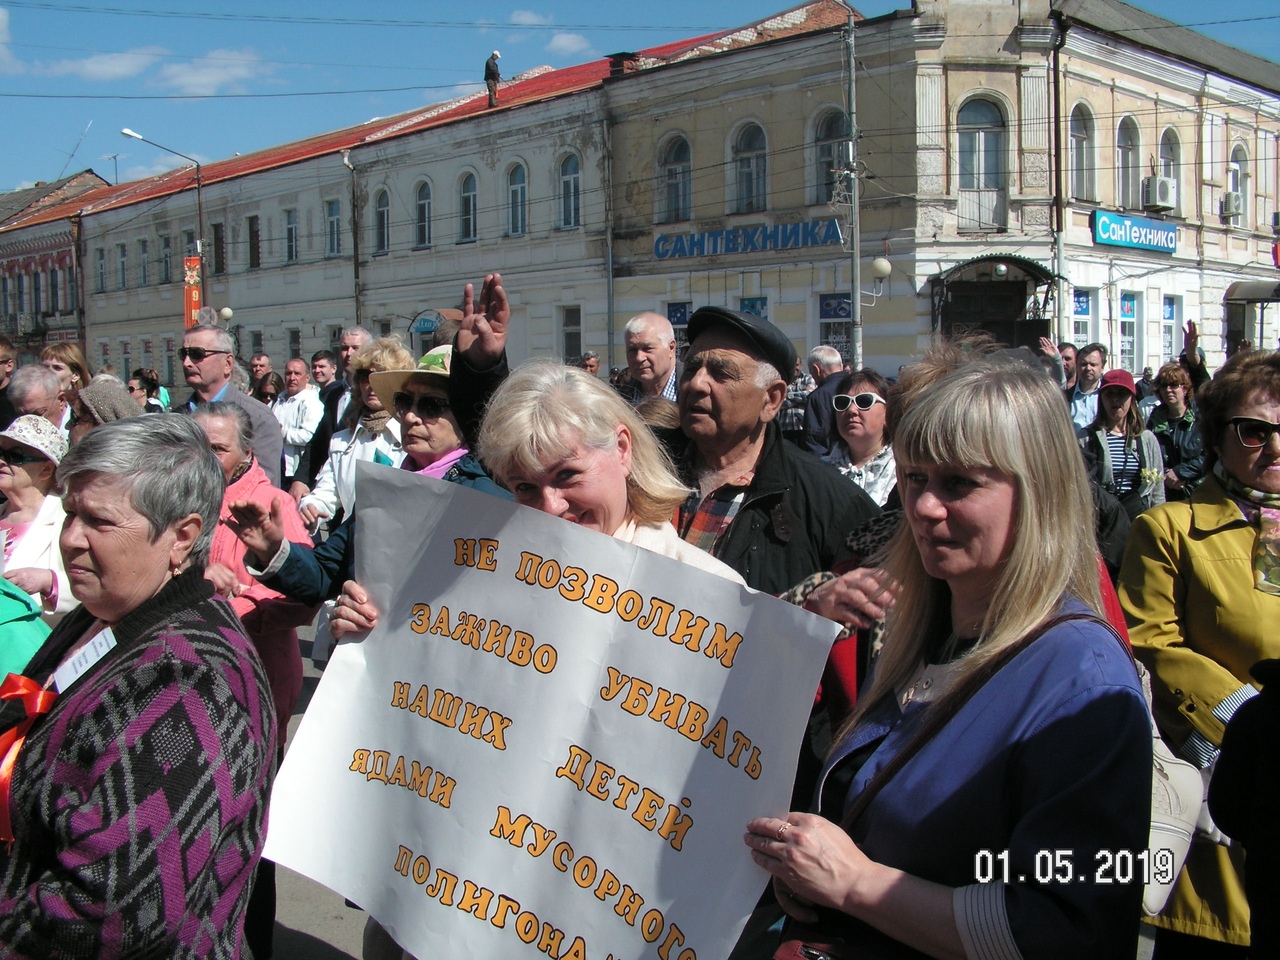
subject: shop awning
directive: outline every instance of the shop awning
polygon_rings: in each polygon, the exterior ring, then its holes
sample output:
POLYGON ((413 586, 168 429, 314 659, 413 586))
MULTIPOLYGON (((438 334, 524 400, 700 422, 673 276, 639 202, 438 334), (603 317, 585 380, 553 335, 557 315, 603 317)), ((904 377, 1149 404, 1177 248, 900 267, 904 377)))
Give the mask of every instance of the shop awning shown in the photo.
POLYGON ((1228 287, 1223 302, 1238 302, 1251 303, 1280 301, 1280 282, 1269 281, 1240 281, 1232 284, 1228 287))

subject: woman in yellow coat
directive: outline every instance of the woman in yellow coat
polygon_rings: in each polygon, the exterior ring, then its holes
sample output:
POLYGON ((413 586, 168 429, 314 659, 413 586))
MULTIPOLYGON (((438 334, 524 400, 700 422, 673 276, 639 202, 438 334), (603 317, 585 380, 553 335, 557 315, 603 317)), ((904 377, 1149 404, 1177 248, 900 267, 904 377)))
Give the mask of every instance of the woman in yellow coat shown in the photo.
MULTIPOLYGON (((1201 768, 1208 783, 1227 721, 1241 704, 1257 693, 1248 671, 1256 661, 1280 655, 1280 403, 1280 354, 1259 352, 1237 355, 1199 393, 1200 423, 1211 468, 1209 476, 1188 501, 1157 506, 1134 519, 1118 586, 1135 652, 1152 673, 1155 710, 1161 732, 1174 750, 1201 768)), ((1249 938, 1249 914, 1241 879, 1243 854, 1239 846, 1229 846, 1204 813, 1184 870, 1165 911, 1153 921, 1158 928, 1155 958, 1245 956, 1249 938)))

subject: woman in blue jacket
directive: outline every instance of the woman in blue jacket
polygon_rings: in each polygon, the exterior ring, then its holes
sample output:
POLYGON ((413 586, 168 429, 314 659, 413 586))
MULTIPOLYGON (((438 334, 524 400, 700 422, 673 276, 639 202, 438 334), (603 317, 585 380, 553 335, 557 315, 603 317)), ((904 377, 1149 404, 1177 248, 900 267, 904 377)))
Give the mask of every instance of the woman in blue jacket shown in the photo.
POLYGON ((1102 622, 1089 490, 1061 396, 1043 373, 984 360, 963 368, 928 389, 903 417, 894 436, 898 476, 906 521, 888 548, 886 569, 901 584, 875 675, 823 767, 814 812, 751 820, 745 839, 757 863, 772 874, 779 901, 793 919, 819 927, 807 940, 849 940, 849 956, 940 957, 1132 957, 1137 943, 1142 882, 1119 882, 1148 842, 1152 729, 1128 648, 1102 622), (948 714, 948 695, 989 663, 1000 668, 893 774, 859 804, 860 795, 935 713, 948 714))

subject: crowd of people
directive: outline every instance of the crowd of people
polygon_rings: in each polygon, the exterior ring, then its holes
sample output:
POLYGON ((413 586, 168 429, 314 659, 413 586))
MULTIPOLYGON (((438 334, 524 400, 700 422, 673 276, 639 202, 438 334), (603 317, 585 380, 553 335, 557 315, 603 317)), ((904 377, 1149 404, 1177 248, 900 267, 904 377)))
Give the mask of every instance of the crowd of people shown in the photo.
MULTIPOLYGON (((940 344, 890 378, 820 345, 801 358, 781 329, 759 316, 709 305, 690 316, 683 350, 667 317, 642 312, 624 326, 627 367, 604 374, 597 354, 507 366, 510 305, 500 276, 490 275, 417 360, 398 338, 344 330, 338 350, 289 359, 278 374, 266 353, 240 364, 231 334, 215 325, 187 329, 180 354, 189 396, 170 401, 155 370, 93 371, 73 344, 51 344, 38 363, 15 369, 13 346, 0 337, 0 532, 4 537, 0 718, 0 953, 23 957, 272 956, 274 868, 261 858, 270 785, 302 684, 299 628, 321 618, 334 638, 373 628, 379 613, 353 575, 358 461, 470 486, 789 601, 841 624, 801 743, 790 814, 746 823, 745 845, 773 881, 745 927, 733 958, 787 956, 1136 957, 1141 936, 1159 958, 1266 956, 1280 944, 1276 920, 1258 908, 1274 887, 1275 690, 1280 644, 1265 626, 1280 602, 1280 353, 1241 350, 1210 378, 1192 323, 1183 356, 1139 378, 1109 365, 1106 346, 1042 343, 1038 355, 980 340, 940 344), (1142 878, 1120 883, 1093 868, 1100 858, 1149 847, 1154 715, 1158 736, 1201 775, 1208 800, 1168 904, 1144 923, 1142 878), (1089 869, 1067 884, 1041 870, 1043 852, 1066 849, 1089 869)), ((370 918, 364 956, 399 959, 401 948, 370 918)))

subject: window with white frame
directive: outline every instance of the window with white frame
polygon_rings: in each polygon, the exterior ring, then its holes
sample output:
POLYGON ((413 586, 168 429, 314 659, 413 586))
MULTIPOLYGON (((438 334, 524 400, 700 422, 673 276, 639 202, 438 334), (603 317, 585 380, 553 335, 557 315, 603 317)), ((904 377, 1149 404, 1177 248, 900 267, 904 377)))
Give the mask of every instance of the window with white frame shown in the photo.
POLYGON ((691 153, 688 141, 682 137, 677 137, 668 143, 662 155, 663 205, 660 220, 666 223, 685 221, 691 219, 691 153))
POLYGON ((374 250, 375 254, 386 254, 390 248, 390 206, 389 193, 385 190, 381 190, 376 194, 375 201, 374 250))
POLYGON ((154 365, 152 340, 145 337, 141 339, 141 357, 140 366, 145 369, 151 369, 154 365))
POLYGON ((560 227, 566 229, 579 227, 581 223, 580 204, 581 178, 580 161, 576 155, 570 154, 563 159, 560 165, 560 227))
POLYGON ((1097 289, 1074 288, 1072 292, 1072 310, 1070 340, 1078 348, 1093 341, 1093 323, 1097 298, 1097 289))
POLYGON ((1006 227, 1006 123, 1000 108, 992 101, 979 98, 968 101, 958 112, 959 178, 958 229, 969 231, 1000 229, 1006 227))
POLYGON ((146 239, 138 240, 138 257, 139 261, 138 274, 138 285, 145 288, 149 283, 149 245, 146 239))
POLYGON ((128 253, 126 244, 122 243, 117 245, 117 290, 123 290, 127 289, 128 283, 128 253))
POLYGON ((508 193, 508 236, 522 236, 526 232, 527 224, 527 173, 525 167, 521 164, 517 164, 509 171, 507 179, 508 193))
POLYGON ((128 339, 124 339, 119 342, 120 352, 120 359, 119 368, 125 379, 127 379, 132 370, 131 351, 131 341, 128 339))
POLYGON ((415 218, 415 246, 419 248, 425 248, 430 246, 432 241, 432 195, 429 183, 423 182, 418 187, 416 193, 415 218))
POLYGON ((1084 104, 1078 104, 1072 111, 1069 127, 1070 149, 1069 155, 1071 196, 1075 199, 1090 201, 1096 200, 1093 154, 1094 146, 1094 124, 1092 115, 1084 104))
POLYGON ((1178 344, 1178 334, 1181 329, 1182 319, 1182 297, 1164 295, 1162 305, 1161 332, 1161 363, 1173 362, 1177 357, 1180 351, 1178 344))
POLYGON ((105 292, 105 277, 106 273, 105 262, 105 248, 99 247, 95 249, 95 292, 100 294, 105 292))
POLYGON ((335 199, 325 201, 324 206, 326 225, 326 255, 331 257, 341 255, 341 202, 335 199))
POLYGON ((760 212, 766 210, 767 154, 767 143, 764 131, 758 124, 749 123, 738 133, 733 146, 733 165, 735 180, 735 200, 732 211, 740 214, 760 212))
POLYGON ((1116 175, 1117 179, 1116 196, 1117 205, 1123 209, 1138 209, 1141 205, 1140 182, 1141 162, 1140 134, 1136 121, 1131 117, 1125 117, 1120 123, 1117 131, 1116 150, 1116 175))
POLYGON ((824 115, 817 125, 815 133, 815 154, 816 160, 815 181, 816 187, 815 204, 829 203, 833 198, 842 166, 840 159, 849 139, 849 129, 846 115, 839 111, 830 111, 824 115))
POLYGON ((175 383, 176 356, 175 345, 175 339, 166 337, 164 341, 164 354, 165 382, 171 384, 175 383))
POLYGON ((160 238, 160 275, 161 282, 166 284, 172 282, 172 262, 171 239, 167 235, 160 238))
POLYGON ((1234 202, 1239 212, 1224 216, 1225 220, 1234 226, 1244 226, 1248 223, 1245 213, 1248 208, 1248 156, 1243 144, 1236 144, 1232 150, 1227 169, 1227 191, 1239 195, 1239 200, 1234 202))
POLYGON ((197 256, 197 243, 195 230, 185 230, 183 233, 183 243, 184 257, 193 257, 197 256))
POLYGON ((1119 306, 1119 330, 1120 338, 1118 367, 1132 372, 1137 367, 1138 337, 1141 314, 1141 294, 1134 292, 1121 292, 1119 306))
POLYGON ((287 336, 287 343, 288 359, 297 359, 301 358, 301 329, 294 328, 286 330, 287 336))
POLYGON ((478 232, 477 219, 477 181, 474 174, 468 173, 461 180, 459 190, 459 242, 468 242, 476 240, 478 232))
POLYGON ((296 262, 299 257, 299 230, 297 209, 288 209, 284 211, 285 227, 285 262, 289 263, 296 262))
POLYGON ((581 356, 582 350, 581 306, 565 306, 560 308, 563 352, 562 356, 565 361, 574 361, 581 356))

